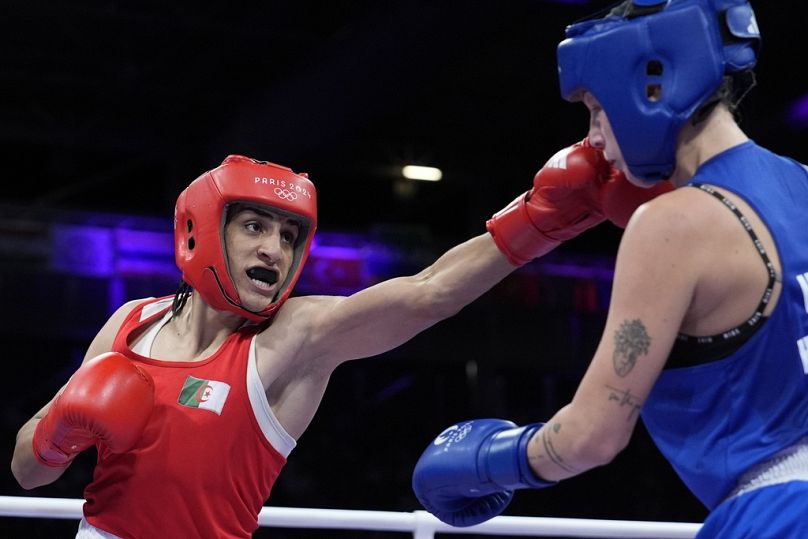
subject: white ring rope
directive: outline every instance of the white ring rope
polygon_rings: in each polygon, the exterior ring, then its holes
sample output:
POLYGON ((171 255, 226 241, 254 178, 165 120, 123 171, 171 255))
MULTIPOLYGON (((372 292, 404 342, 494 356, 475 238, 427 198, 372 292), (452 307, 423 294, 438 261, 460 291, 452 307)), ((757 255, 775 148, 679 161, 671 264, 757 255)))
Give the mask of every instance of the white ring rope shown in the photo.
MULTIPOLYGON (((267 527, 317 529, 381 530, 413 533, 414 539, 432 539, 435 533, 525 536, 542 537, 549 536, 599 538, 689 539, 695 536, 701 524, 687 523, 533 517, 500 516, 477 526, 466 528, 456 528, 443 523, 425 511, 399 512, 303 508, 264 507, 259 516, 259 525, 267 527)), ((63 519, 81 519, 83 499, 0 496, 0 516, 63 519)))

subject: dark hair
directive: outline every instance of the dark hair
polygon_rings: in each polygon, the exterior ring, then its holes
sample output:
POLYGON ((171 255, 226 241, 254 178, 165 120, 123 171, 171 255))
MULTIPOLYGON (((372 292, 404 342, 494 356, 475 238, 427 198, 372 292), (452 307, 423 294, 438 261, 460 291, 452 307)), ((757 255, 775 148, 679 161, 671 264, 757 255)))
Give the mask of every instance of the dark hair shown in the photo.
POLYGON ((187 300, 193 292, 193 288, 183 280, 181 280, 177 290, 173 301, 171 310, 172 312, 172 318, 178 315, 186 304, 187 300))
POLYGON ((732 114, 737 123, 740 121, 740 103, 748 93, 756 84, 756 77, 755 72, 751 69, 747 69, 725 75, 719 87, 716 91, 694 114, 691 120, 692 124, 696 125, 705 119, 719 103, 723 103, 732 114))

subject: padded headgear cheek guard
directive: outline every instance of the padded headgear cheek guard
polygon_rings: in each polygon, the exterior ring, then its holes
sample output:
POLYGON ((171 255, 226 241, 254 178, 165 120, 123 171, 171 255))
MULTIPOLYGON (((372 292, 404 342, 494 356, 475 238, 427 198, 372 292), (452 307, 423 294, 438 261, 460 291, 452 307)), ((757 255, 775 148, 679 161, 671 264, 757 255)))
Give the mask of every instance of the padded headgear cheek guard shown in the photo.
POLYGON ((727 74, 752 68, 756 62, 760 36, 752 9, 747 0, 634 0, 629 8, 637 8, 637 16, 610 15, 573 24, 566 29, 566 38, 559 44, 557 52, 561 95, 568 101, 580 101, 584 92, 589 92, 598 100, 608 117, 623 156, 632 174, 647 181, 667 179, 673 173, 678 135, 684 123, 715 94, 727 74))
POLYGON ((304 174, 296 174, 290 168, 237 155, 229 155, 219 167, 200 175, 179 195, 175 209, 175 258, 184 280, 195 289, 208 304, 217 309, 230 311, 253 321, 260 322, 269 319, 288 297, 297 281, 307 258, 317 226, 316 189, 304 174), (227 207, 236 202, 262 206, 297 220, 301 226, 290 269, 272 302, 258 312, 250 311, 243 306, 230 274, 224 243, 224 229, 227 207))

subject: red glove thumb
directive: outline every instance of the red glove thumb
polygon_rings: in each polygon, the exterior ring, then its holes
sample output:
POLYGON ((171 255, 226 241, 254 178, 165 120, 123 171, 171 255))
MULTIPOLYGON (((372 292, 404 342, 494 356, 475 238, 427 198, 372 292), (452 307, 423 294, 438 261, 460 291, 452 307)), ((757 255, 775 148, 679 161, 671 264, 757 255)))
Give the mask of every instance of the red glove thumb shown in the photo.
POLYGON ((619 227, 625 228, 634 211, 642 204, 674 189, 673 185, 668 181, 661 181, 648 188, 638 187, 628 181, 623 172, 616 168, 612 167, 607 180, 600 188, 600 197, 601 207, 606 218, 619 227))

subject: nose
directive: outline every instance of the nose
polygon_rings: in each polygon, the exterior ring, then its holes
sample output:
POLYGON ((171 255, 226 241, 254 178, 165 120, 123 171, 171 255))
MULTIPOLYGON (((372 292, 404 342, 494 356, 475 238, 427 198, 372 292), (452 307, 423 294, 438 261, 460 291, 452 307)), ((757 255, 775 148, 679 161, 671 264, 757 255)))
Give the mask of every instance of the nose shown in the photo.
POLYGON ((589 141, 591 146, 599 150, 603 150, 605 147, 605 138, 604 138, 600 123, 600 119, 597 112, 590 115, 590 120, 588 134, 589 141))
POLYGON ((279 228, 274 228, 270 233, 265 234, 258 246, 258 256, 270 264, 274 264, 281 258, 282 248, 281 234, 279 228))

